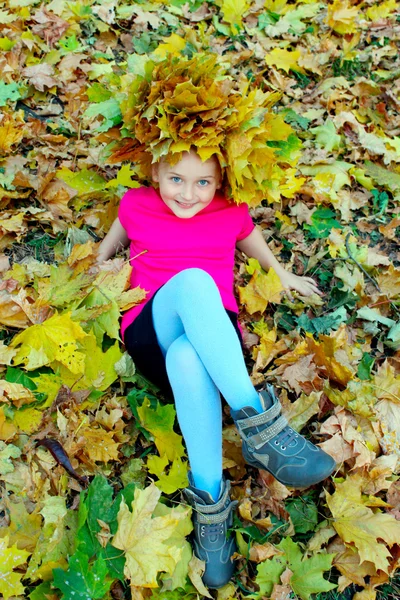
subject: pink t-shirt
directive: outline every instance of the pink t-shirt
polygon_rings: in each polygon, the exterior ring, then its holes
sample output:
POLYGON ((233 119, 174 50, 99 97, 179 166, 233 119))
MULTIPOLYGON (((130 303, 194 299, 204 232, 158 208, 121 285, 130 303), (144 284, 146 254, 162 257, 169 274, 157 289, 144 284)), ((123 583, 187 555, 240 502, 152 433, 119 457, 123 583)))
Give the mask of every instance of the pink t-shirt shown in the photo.
POLYGON ((145 300, 125 313, 122 319, 121 331, 123 336, 126 328, 130 325, 157 290, 176 274, 185 269, 194 267, 203 269, 212 276, 220 292, 224 307, 237 313, 238 309, 233 290, 235 243, 245 238, 252 232, 254 225, 246 204, 238 205, 226 200, 222 194, 217 192, 211 203, 193 217, 186 219, 177 217, 163 201, 155 188, 141 187, 127 191, 121 201, 119 209, 119 219, 130 241, 130 259, 132 268, 131 283, 132 288, 139 286, 148 292, 145 300))

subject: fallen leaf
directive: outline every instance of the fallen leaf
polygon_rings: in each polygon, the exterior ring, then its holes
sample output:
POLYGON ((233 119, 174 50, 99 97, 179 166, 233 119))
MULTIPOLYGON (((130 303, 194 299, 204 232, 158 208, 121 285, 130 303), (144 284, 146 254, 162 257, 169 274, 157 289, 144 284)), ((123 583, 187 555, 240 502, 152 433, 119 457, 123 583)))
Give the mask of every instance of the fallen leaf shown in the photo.
POLYGON ((121 501, 118 517, 118 528, 111 545, 124 551, 126 562, 124 570, 125 575, 133 585, 153 588, 157 588, 157 574, 164 571, 172 575, 182 555, 182 545, 185 540, 184 535, 179 542, 176 538, 171 546, 168 540, 175 535, 178 523, 184 521, 191 528, 190 517, 191 507, 178 506, 168 510, 168 514, 160 517, 153 517, 152 515, 158 503, 161 493, 153 483, 143 490, 135 489, 132 505, 132 512, 130 512, 124 500, 121 501))

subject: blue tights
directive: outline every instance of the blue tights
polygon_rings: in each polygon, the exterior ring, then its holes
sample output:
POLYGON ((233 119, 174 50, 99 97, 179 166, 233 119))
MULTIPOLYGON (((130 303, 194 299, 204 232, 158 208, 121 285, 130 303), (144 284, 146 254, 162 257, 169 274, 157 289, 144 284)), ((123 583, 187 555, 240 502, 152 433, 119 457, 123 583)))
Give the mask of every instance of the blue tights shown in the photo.
POLYGON ((238 410, 246 406, 253 406, 259 413, 263 410, 257 393, 248 375, 239 339, 222 303, 218 288, 210 275, 199 268, 191 268, 180 272, 169 280, 157 293, 153 302, 153 321, 157 339, 166 361, 166 369, 174 395, 178 421, 186 444, 190 466, 196 487, 208 491, 217 501, 222 477, 222 416, 220 391, 231 408, 238 410))

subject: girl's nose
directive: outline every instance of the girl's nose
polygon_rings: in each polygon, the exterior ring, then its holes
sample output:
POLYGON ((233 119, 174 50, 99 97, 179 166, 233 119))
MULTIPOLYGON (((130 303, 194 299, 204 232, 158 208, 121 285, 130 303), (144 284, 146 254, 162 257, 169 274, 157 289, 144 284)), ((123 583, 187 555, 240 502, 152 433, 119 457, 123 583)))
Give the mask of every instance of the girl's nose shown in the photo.
POLYGON ((182 191, 182 199, 185 201, 190 202, 194 197, 194 189, 192 185, 188 184, 187 184, 182 191))

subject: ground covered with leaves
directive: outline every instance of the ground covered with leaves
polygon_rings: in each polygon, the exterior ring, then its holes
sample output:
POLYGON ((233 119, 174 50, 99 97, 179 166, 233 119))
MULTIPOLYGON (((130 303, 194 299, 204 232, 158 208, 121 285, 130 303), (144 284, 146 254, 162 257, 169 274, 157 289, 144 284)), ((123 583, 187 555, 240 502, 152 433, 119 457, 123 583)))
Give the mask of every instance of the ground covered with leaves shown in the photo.
POLYGON ((116 215, 120 196, 138 183, 134 163, 107 164, 107 147, 120 137, 126 92, 152 52, 159 60, 169 52, 190 58, 203 51, 216 53, 239 86, 247 81, 277 95, 272 114, 291 133, 284 142, 273 136, 269 144, 277 161, 268 197, 251 210, 275 255, 296 273, 314 276, 325 296, 283 298, 273 275, 238 253, 236 280, 247 352, 246 359, 254 384, 274 383, 291 425, 330 453, 338 462, 334 477, 306 491, 289 490, 263 471, 246 467, 228 408, 224 407, 224 465, 240 508, 233 524, 239 548, 235 579, 212 596, 222 600, 233 598, 369 599, 399 598, 400 470, 400 255, 397 241, 400 231, 400 12, 396 0, 324 2, 275 0, 155 1, 123 2, 10 0, 0 3, 0 269, 2 276, 0 287, 0 478, 1 484, 0 593, 4 599, 57 600, 144 598, 167 600, 211 596, 201 583, 201 568, 187 540, 191 530, 190 510, 182 501, 181 489, 187 485, 187 461, 173 406, 136 371, 119 338, 119 314, 144 299, 143 290, 129 290, 130 266, 124 253, 105 264, 100 271, 93 268, 96 249, 116 215))

